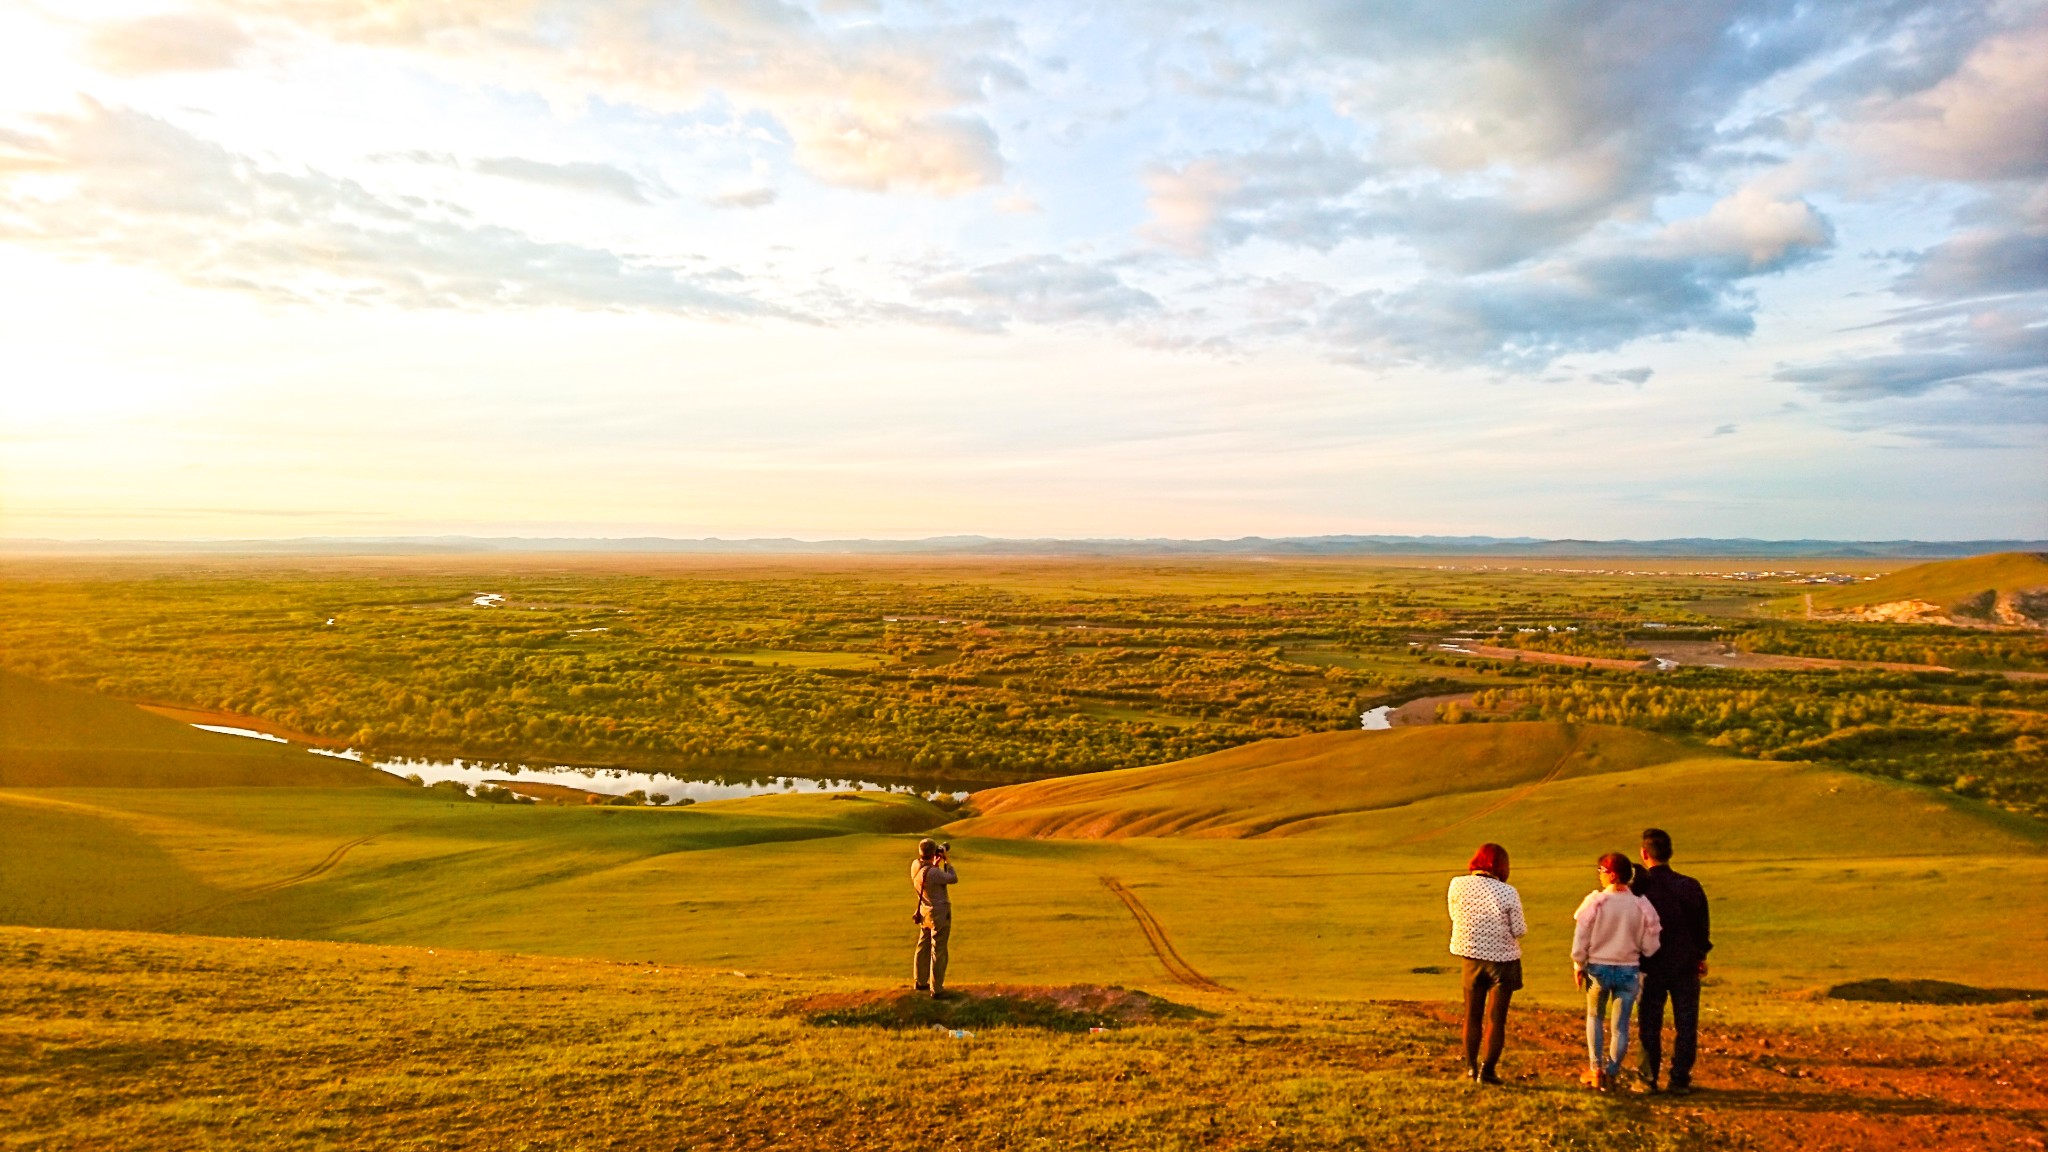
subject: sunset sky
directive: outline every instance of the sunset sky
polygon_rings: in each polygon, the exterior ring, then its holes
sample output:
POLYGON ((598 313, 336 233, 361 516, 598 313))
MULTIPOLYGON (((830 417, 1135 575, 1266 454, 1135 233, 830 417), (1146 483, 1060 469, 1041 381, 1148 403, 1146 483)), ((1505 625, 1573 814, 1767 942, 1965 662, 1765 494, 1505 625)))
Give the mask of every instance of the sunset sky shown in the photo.
POLYGON ((2048 4, 1946 0, 1527 2, 1328 0, 1118 4, 719 0, 0 0, 0 536, 79 539, 402 535, 1213 536, 1343 533, 1880 538, 2048 537, 2048 4))

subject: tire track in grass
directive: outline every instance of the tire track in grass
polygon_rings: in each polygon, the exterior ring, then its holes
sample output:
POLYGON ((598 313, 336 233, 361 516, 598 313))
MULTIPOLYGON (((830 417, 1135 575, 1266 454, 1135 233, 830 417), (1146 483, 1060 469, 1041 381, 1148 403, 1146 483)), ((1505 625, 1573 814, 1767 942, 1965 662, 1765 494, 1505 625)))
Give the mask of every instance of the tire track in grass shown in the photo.
POLYGON ((186 920, 251 900, 264 895, 315 880, 336 868, 349 852, 382 836, 412 828, 425 821, 415 821, 341 843, 330 850, 326 856, 307 870, 285 878, 238 891, 232 895, 208 904, 172 913, 144 924, 144 931, 170 931, 186 920))
POLYGON ((1585 731, 1575 726, 1569 744, 1553 765, 1542 777, 1455 821, 1437 828, 1415 834, 1395 842, 1394 846, 1404 846, 1428 840, 1503 810, 1524 799, 1546 784, 1553 782, 1560 777, 1585 742, 1585 731))
POLYGON ((1099 881, 1120 900, 1135 919, 1155 955, 1173 978, 1186 986, 1211 991, 1227 992, 1231 990, 1200 973, 1177 952, 1161 925, 1134 893, 1114 877, 1101 876, 1099 881))

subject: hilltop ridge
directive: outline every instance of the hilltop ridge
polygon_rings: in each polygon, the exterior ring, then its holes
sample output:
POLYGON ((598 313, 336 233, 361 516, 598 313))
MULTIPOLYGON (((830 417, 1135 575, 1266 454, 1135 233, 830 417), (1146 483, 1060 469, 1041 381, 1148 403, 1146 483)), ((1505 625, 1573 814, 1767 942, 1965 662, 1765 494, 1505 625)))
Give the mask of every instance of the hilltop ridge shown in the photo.
POLYGON ((2048 551, 2009 551, 1916 565, 1868 582, 1814 592, 1808 602, 1816 615, 1862 620, 1969 625, 2048 627, 2048 551))

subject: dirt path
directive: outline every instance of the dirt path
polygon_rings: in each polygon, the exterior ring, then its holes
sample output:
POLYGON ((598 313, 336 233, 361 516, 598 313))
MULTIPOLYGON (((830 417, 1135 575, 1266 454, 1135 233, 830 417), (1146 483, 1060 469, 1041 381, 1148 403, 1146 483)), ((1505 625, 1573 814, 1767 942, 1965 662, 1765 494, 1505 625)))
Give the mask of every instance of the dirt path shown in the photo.
POLYGON ((1100 882, 1115 895, 1133 915, 1152 950, 1170 975, 1177 981, 1187 986, 1213 991, 1231 991, 1193 968, 1175 949, 1161 926, 1136 895, 1114 877, 1102 876, 1100 882))
POLYGON ((194 917, 249 901, 264 895, 309 882, 326 874, 339 865, 349 852, 382 836, 414 827, 425 821, 415 821, 341 843, 318 862, 303 872, 275 881, 245 889, 225 898, 203 905, 175 912, 146 923, 143 928, 149 931, 174 932, 178 925, 194 917))
POLYGON ((1541 787, 1558 779, 1582 745, 1585 737, 1583 730, 1574 727, 1570 742, 1549 770, 1540 778, 1511 792, 1507 795, 1453 822, 1434 829, 1415 834, 1396 842, 1397 846, 1422 842, 1473 822, 1500 811, 1522 800, 1541 787))
POLYGON ((1650 660, 1637 661, 1580 656, 1529 649, 1505 648, 1479 644, 1461 644, 1441 643, 1436 646, 1440 651, 1501 661, 1547 664, 1590 669, 1597 668, 1612 670, 1645 670, 1655 667, 1650 660))

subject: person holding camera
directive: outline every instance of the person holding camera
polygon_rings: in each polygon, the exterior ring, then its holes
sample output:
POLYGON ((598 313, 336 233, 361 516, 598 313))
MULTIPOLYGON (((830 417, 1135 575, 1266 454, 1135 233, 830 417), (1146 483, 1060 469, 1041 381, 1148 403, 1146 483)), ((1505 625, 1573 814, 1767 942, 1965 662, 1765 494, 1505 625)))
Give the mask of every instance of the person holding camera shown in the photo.
POLYGON ((918 903, 912 920, 920 928, 914 963, 915 988, 920 991, 928 990, 934 999, 945 999, 944 982, 949 956, 948 948, 951 926, 950 886, 957 882, 957 875, 949 860, 949 846, 927 838, 919 842, 917 856, 911 867, 911 877, 918 903))

